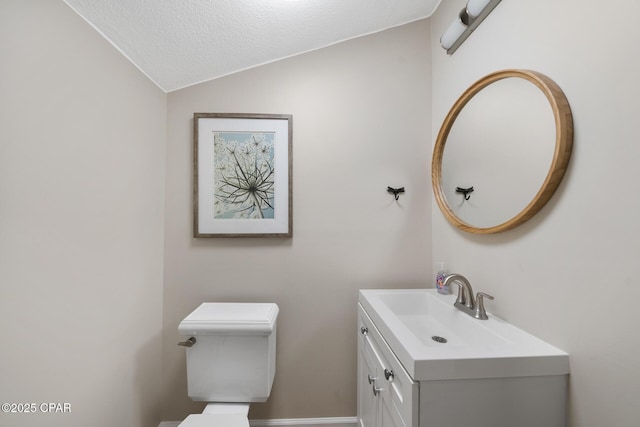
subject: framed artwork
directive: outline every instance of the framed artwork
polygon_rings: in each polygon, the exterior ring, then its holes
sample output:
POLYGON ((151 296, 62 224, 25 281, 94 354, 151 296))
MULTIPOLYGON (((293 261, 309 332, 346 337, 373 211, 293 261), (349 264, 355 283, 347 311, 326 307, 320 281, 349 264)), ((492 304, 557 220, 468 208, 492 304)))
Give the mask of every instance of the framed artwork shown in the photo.
POLYGON ((267 114, 194 113, 194 237, 292 237, 292 115, 267 114))

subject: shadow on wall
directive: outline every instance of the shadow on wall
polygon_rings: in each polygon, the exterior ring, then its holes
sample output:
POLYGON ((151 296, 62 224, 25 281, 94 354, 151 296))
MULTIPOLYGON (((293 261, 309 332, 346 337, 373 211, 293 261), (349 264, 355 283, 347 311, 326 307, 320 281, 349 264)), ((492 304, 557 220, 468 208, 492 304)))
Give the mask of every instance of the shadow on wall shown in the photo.
POLYGON ((162 371, 160 352, 162 348, 162 335, 160 331, 143 343, 136 353, 135 357, 134 386, 134 400, 133 402, 131 425, 135 425, 149 427, 157 427, 160 422, 161 408, 161 380, 158 376, 157 373, 162 371))

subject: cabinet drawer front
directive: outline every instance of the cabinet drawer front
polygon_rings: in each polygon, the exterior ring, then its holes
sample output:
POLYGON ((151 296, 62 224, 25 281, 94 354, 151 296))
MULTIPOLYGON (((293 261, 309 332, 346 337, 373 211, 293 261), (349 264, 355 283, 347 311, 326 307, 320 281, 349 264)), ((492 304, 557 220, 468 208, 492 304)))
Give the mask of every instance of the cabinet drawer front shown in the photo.
POLYGON ((407 427, 418 426, 417 412, 418 404, 418 385, 411 378, 392 351, 362 307, 359 307, 359 331, 366 327, 367 333, 360 332, 360 336, 363 341, 363 345, 371 347, 379 363, 379 369, 377 383, 381 391, 381 396, 385 401, 390 411, 396 411, 407 427))

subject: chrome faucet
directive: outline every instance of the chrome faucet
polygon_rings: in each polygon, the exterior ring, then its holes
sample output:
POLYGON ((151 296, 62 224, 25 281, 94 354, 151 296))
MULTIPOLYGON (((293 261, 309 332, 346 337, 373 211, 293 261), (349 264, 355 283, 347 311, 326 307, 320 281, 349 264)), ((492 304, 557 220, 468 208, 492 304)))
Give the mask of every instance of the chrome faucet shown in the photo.
POLYGON ((488 318, 484 305, 484 298, 487 298, 493 301, 494 297, 483 292, 478 292, 475 299, 474 296, 473 289, 469 281, 463 276, 459 274, 451 274, 444 278, 443 287, 452 284, 459 286, 458 296, 454 305, 457 308, 475 318, 482 320, 487 320, 488 318))

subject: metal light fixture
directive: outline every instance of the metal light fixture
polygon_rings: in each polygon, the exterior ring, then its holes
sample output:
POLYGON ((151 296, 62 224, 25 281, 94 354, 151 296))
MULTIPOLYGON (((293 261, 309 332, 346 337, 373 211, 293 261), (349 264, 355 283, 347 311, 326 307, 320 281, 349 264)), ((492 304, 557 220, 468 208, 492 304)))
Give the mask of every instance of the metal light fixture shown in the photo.
POLYGON ((447 54, 453 54, 457 49, 476 28, 497 5, 502 0, 468 0, 466 7, 461 10, 457 18, 447 29, 441 37, 440 42, 442 46, 447 52, 447 54))

